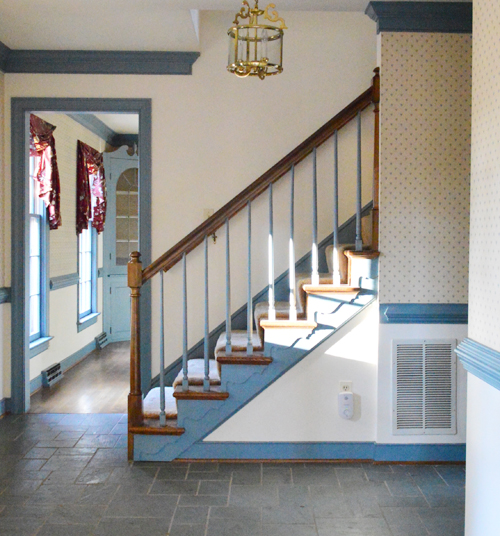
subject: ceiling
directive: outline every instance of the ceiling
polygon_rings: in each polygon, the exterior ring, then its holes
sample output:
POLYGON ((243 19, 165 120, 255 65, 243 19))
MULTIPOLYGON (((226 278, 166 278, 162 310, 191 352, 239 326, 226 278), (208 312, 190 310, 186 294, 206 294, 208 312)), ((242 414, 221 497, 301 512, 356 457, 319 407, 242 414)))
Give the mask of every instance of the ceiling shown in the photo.
POLYGON ((115 132, 119 134, 138 134, 139 130, 139 117, 137 114, 115 113, 94 113, 93 115, 98 119, 104 123, 115 132))
MULTIPOLYGON (((12 49, 71 50, 120 50, 199 51, 197 20, 197 10, 222 10, 237 13, 241 4, 239 0, 47 0, 0 0, 0 41, 12 49)), ((293 11, 354 11, 363 12, 370 0, 272 0, 280 12, 293 11)))

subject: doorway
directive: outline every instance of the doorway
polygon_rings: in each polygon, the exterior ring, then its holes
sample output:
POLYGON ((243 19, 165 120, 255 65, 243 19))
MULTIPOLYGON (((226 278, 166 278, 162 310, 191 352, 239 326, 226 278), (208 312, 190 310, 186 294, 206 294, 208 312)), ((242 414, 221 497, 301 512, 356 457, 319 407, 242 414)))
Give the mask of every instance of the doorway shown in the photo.
MULTIPOLYGON (((74 116, 87 113, 98 114, 137 114, 139 121, 138 145, 141 149, 141 158, 135 161, 135 185, 133 179, 129 197, 136 200, 136 216, 129 214, 127 246, 141 251, 143 266, 151 263, 151 101, 147 99, 50 99, 14 98, 12 102, 12 327, 12 410, 15 414, 29 411, 33 370, 30 374, 30 358, 33 353, 30 348, 29 311, 30 292, 29 281, 30 252, 28 247, 30 226, 29 197, 29 118, 31 112, 55 112, 74 116)), ((149 357, 150 290, 146 287, 143 291, 141 327, 144 334, 141 347, 145 362, 144 383, 149 386, 150 379, 147 364, 149 357)), ((125 280, 126 266, 122 263, 123 274, 113 274, 125 280)), ((117 253, 120 260, 123 256, 122 247, 117 253)), ((118 237, 118 227, 113 219, 115 231, 118 237)), ((103 267, 103 276, 111 275, 103 267)), ((118 243, 115 236, 115 248, 118 243)))

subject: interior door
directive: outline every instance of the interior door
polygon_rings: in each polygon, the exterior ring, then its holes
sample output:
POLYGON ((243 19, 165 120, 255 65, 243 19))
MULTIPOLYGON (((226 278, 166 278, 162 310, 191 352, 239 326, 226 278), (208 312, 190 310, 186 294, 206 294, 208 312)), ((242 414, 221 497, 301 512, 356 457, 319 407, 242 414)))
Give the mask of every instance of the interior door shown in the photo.
POLYGON ((138 239, 139 220, 138 201, 138 155, 125 145, 118 150, 111 153, 105 153, 105 166, 108 202, 106 224, 104 235, 103 291, 104 295, 104 312, 103 316, 104 328, 108 335, 108 341, 113 342, 130 340, 130 293, 127 283, 127 265, 131 251, 140 251, 138 239))

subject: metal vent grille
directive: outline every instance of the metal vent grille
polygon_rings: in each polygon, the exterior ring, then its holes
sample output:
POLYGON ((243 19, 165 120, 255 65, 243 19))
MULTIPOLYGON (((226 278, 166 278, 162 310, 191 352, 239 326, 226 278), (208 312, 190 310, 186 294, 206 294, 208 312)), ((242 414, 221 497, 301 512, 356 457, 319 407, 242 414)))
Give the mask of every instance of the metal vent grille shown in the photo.
POLYGON ((405 341, 394 341, 393 348, 393 433, 398 434, 456 434, 456 359, 454 351, 456 344, 456 340, 407 340, 405 341))
POLYGON ((63 374, 61 364, 57 363, 49 367, 41 372, 42 380, 42 387, 50 387, 57 383, 63 378, 63 374))
POLYGON ((95 337, 96 343, 98 349, 101 349, 108 345, 109 341, 108 342, 107 334, 106 332, 102 332, 102 333, 95 337))

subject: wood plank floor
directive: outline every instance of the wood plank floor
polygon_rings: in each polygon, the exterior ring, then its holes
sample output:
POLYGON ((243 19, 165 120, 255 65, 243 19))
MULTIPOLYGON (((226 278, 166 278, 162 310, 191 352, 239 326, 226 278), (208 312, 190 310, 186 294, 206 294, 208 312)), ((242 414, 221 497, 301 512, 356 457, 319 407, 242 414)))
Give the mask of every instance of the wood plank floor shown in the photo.
POLYGON ((66 372, 63 380, 51 388, 42 388, 31 396, 31 404, 30 413, 127 413, 127 397, 129 390, 129 341, 126 342, 112 343, 103 349, 94 351, 83 361, 66 372))

